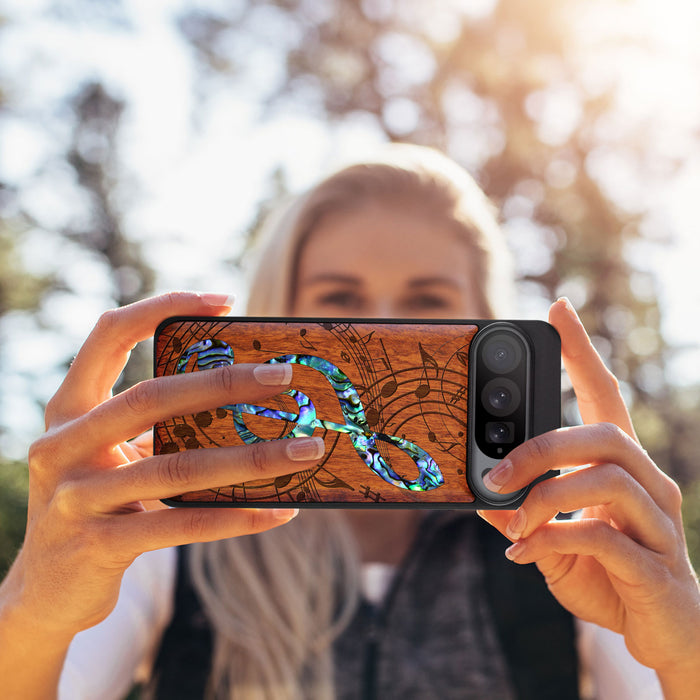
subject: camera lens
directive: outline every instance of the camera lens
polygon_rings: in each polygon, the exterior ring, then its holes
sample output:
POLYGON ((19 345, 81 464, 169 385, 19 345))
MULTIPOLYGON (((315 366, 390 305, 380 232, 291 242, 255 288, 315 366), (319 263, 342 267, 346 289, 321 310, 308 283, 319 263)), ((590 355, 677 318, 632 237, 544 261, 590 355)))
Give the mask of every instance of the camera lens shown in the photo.
POLYGON ((490 414, 500 417, 506 416, 513 413, 519 406, 521 401, 521 393, 517 385, 510 379, 503 377, 497 377, 487 382, 482 391, 481 396, 481 400, 484 407, 490 414))
POLYGON ((497 410, 502 410, 510 405, 512 397, 510 392, 504 387, 498 387, 491 392, 488 398, 491 407, 497 410))
POLYGON ((488 369, 496 373, 502 374, 510 372, 516 368, 520 362, 522 357, 522 350, 519 342, 513 337, 503 333, 498 333, 486 341, 482 355, 484 362, 488 369))
POLYGON ((505 444, 514 442, 514 424, 511 422, 488 422, 486 425, 486 441, 490 443, 505 444))

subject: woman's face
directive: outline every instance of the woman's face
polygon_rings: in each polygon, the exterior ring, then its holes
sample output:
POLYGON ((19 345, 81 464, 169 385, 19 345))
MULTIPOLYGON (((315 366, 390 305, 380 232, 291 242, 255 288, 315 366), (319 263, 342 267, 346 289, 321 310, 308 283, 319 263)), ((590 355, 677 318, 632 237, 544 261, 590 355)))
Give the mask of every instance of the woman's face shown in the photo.
POLYGON ((467 244, 445 223, 435 223, 425 214, 418 214, 409 206, 370 204, 355 212, 342 212, 325 216, 309 236, 300 256, 297 280, 298 284, 292 312, 299 316, 327 317, 426 318, 472 318, 484 316, 474 284, 473 265, 467 244))

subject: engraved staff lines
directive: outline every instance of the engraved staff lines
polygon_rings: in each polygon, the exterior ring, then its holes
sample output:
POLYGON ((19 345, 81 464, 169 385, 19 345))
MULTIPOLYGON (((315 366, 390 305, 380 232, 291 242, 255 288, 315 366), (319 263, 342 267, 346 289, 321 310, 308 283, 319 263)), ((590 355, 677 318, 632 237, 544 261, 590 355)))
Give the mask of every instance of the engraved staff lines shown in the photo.
MULTIPOLYGON (((438 385, 434 388, 422 378, 415 376, 416 370, 421 368, 412 367, 397 371, 394 376, 396 377, 396 391, 388 398, 382 396, 368 400, 366 414, 371 427, 380 426, 384 432, 404 435, 407 424, 419 418, 428 430, 428 438, 442 451, 449 452, 459 445, 455 442, 447 444, 436 437, 437 433, 454 435, 455 439, 463 437, 466 430, 466 375, 458 371, 445 368, 437 379, 432 381, 438 385), (370 416, 376 416, 375 424, 370 420, 370 416), (438 429, 435 421, 439 421, 442 429, 438 429)), ((380 379, 366 389, 370 396, 384 380, 380 379)))
MULTIPOLYGON (((394 434, 403 435, 410 422, 419 417, 428 431, 428 439, 440 450, 466 461, 467 385, 467 361, 468 343, 453 352, 445 366, 441 367, 439 362, 419 342, 416 355, 421 357, 421 364, 394 370, 382 339, 374 337, 375 330, 362 337, 350 323, 342 324, 321 324, 341 342, 345 350, 340 357, 346 362, 352 361, 362 380, 356 387, 365 407, 365 414, 370 427, 394 434), (451 440, 438 440, 437 435, 449 435, 451 440), (455 360, 459 369, 452 368, 455 360)), ((387 462, 394 451, 382 444, 379 448, 387 462)), ((444 348, 437 348, 435 352, 439 353, 444 348)))
MULTIPOLYGON (((180 444, 186 449, 196 449, 202 447, 217 447, 227 443, 227 435, 221 431, 221 422, 227 420, 229 413, 224 407, 218 407, 209 411, 203 411, 192 416, 189 422, 187 416, 176 417, 158 424, 155 431, 156 441, 161 443, 156 451, 162 454, 180 451, 180 444)), ((203 337, 216 338, 230 325, 224 321, 220 322, 188 320, 177 324, 169 324, 166 330, 159 334, 157 341, 157 358, 156 375, 174 374, 183 350, 203 337)), ((205 489, 202 493, 211 494, 205 500, 230 500, 231 488, 227 486, 205 489)), ((198 371, 194 365, 190 371, 198 371)))
MULTIPOLYGON (((174 374, 178 362, 184 349, 204 337, 218 338, 219 334, 229 325, 225 321, 213 324, 209 321, 188 321, 169 325, 166 332, 159 335, 158 341, 156 374, 174 374)), ((204 443, 210 446, 220 446, 225 439, 225 435, 218 440, 206 430, 216 421, 213 419, 225 420, 228 412, 223 408, 216 408, 193 415, 192 419, 198 431, 187 421, 186 417, 177 417, 159 424, 159 428, 168 436, 169 442, 159 436, 164 447, 161 452, 175 451, 172 446, 177 447, 177 440, 181 440, 185 449, 192 449, 202 446, 200 437, 204 437, 204 443)))

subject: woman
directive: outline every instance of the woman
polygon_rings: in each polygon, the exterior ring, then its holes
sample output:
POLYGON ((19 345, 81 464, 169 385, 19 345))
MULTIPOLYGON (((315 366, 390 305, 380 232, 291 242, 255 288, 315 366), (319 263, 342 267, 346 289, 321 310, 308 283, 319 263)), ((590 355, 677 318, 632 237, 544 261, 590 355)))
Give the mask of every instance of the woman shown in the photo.
MULTIPOLYGON (((225 314, 229 303, 223 296, 182 294, 148 300, 103 315, 47 409, 47 433, 31 448, 29 517, 25 545, 1 587, 0 667, 9 697, 45 697, 55 692, 69 643, 76 633, 104 619, 115 606, 124 570, 142 552, 185 542, 219 541, 192 548, 189 567, 179 566, 178 604, 193 584, 198 593, 195 612, 183 621, 176 609, 155 668, 178 671, 171 652, 196 627, 197 604, 208 614, 204 628, 214 630, 211 687, 245 697, 332 697, 331 693, 363 692, 343 670, 353 662, 357 620, 358 562, 380 564, 385 588, 393 567, 411 558, 425 525, 416 511, 306 512, 286 526, 253 538, 238 538, 288 522, 295 511, 160 510, 150 501, 190 490, 309 468, 322 453, 317 438, 275 441, 248 447, 190 451, 177 456, 150 457, 148 438, 124 442, 161 419, 229 403, 258 400, 284 391, 290 379, 270 368, 242 366, 145 382, 113 398, 110 391, 132 346, 150 335, 161 319, 172 314, 225 314), (335 636, 335 670, 330 649, 335 636)), ((490 476, 492 490, 514 491, 550 469, 587 465, 537 486, 517 512, 486 512, 481 515, 514 542, 507 555, 517 563, 536 562, 552 594, 575 616, 621 633, 635 659, 655 669, 667 698, 689 698, 700 681, 700 592, 684 545, 678 487, 653 464, 637 442, 616 382, 600 361, 570 305, 561 299, 551 307, 550 318, 562 337, 563 357, 577 394, 584 425, 547 434, 516 448, 490 476), (582 520, 550 523, 556 512, 583 509, 582 520)), ((341 172, 300 199, 269 231, 252 288, 250 314, 457 317, 504 315, 507 308, 498 295, 508 277, 498 232, 483 195, 463 171, 430 150, 405 148, 375 166, 369 164, 341 172)), ((518 671, 508 667, 507 642, 494 629, 499 605, 489 604, 482 560, 461 543, 448 554, 460 561, 434 562, 447 576, 461 567, 471 589, 455 616, 479 632, 467 641, 479 662, 457 667, 467 681, 452 688, 454 697, 515 697, 518 671)), ((418 683, 437 656, 451 654, 461 643, 447 616, 434 623, 445 632, 425 656, 422 634, 432 632, 431 626, 405 629, 395 640, 396 677, 411 673, 418 683)), ((100 655, 102 666, 122 668, 115 654, 127 654, 136 644, 127 636, 100 655)), ((472 544, 486 537, 469 516, 459 517, 456 528, 472 544)), ((432 583, 430 570, 415 575, 415 584, 432 583)), ((362 667, 373 668, 372 645, 362 667)), ((156 602, 168 585, 151 592, 156 602)), ((160 631, 169 623, 160 612, 160 631)))

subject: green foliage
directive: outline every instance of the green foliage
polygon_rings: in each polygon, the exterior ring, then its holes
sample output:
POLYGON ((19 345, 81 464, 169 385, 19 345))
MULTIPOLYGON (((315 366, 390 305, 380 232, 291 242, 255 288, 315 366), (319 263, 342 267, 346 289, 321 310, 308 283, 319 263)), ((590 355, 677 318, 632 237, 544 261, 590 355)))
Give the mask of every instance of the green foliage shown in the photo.
POLYGON ((0 316, 4 313, 11 310, 34 310, 42 297, 52 285, 52 280, 47 277, 39 277, 29 274, 23 270, 18 253, 17 246, 22 236, 22 231, 14 226, 13 222, 0 220, 0 316))
POLYGON ((700 479, 699 479, 684 489, 683 512, 683 516, 688 548, 693 565, 696 571, 700 571, 700 479))
POLYGON ((26 518, 28 483, 28 476, 26 464, 19 462, 0 461, 0 580, 14 559, 23 539, 26 525, 26 518))

